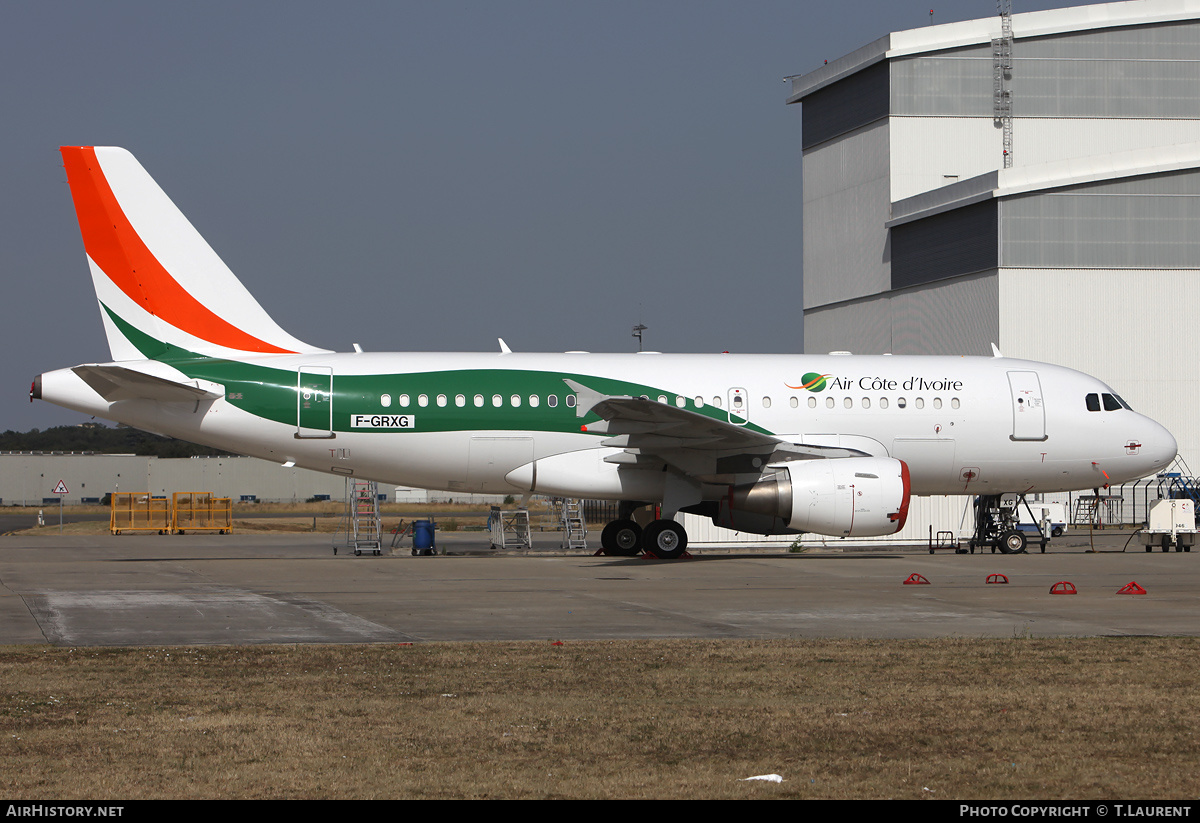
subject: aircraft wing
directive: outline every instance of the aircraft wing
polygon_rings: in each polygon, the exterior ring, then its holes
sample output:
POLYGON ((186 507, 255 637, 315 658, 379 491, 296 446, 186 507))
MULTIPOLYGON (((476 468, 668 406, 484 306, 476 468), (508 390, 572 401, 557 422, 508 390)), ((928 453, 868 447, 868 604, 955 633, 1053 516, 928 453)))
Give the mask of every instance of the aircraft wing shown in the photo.
POLYGON ((598 415, 602 421, 585 425, 584 432, 608 435, 602 445, 626 450, 606 460, 635 467, 657 468, 665 464, 698 478, 716 480, 725 475, 760 472, 767 464, 795 460, 866 456, 866 452, 848 448, 796 443, 742 426, 736 425, 668 404, 637 397, 605 395, 567 378, 565 382, 578 395, 577 416, 583 417, 590 413, 598 415))
POLYGON ((133 399, 148 399, 162 401, 182 401, 193 402, 220 397, 222 393, 219 386, 213 384, 207 387, 201 384, 208 382, 195 380, 184 382, 157 376, 126 367, 113 365, 80 365, 71 370, 108 402, 133 399))

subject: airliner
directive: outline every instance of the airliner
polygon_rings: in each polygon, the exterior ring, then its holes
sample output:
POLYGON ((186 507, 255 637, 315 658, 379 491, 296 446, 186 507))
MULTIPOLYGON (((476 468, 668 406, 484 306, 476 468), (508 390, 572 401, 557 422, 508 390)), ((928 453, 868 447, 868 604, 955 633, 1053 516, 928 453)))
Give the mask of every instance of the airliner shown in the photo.
POLYGON ((1134 411, 1103 381, 1064 367, 1002 357, 805 355, 521 353, 500 345, 488 353, 336 353, 301 342, 275 323, 128 150, 113 147, 62 147, 62 154, 112 360, 42 373, 31 386, 31 397, 157 433, 278 462, 351 477, 453 492, 559 496, 619 501, 616 517, 601 534, 605 554, 683 557, 688 537, 676 515, 695 512, 726 528, 760 534, 889 535, 904 527, 912 495, 1067 491, 1120 483, 1160 471, 1176 457, 1176 440, 1159 423, 1134 411))

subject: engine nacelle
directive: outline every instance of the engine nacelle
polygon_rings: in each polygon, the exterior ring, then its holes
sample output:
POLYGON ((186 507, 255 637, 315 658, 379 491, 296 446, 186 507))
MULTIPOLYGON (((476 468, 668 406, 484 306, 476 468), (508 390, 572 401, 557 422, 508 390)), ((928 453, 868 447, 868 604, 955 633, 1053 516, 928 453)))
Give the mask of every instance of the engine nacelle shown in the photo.
POLYGON ((731 488, 728 496, 721 501, 719 514, 713 518, 717 526, 762 534, 809 532, 833 536, 874 536, 894 534, 904 527, 909 507, 910 483, 908 467, 903 461, 889 458, 864 457, 802 461, 772 466, 757 483, 731 488))

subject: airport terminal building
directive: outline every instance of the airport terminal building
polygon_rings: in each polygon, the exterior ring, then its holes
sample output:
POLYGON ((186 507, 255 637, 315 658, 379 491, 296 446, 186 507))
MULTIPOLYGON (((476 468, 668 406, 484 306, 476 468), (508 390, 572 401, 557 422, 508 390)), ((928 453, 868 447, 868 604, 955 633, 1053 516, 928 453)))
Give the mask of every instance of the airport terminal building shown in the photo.
POLYGON ((1053 362, 1096 375, 1175 434, 1183 457, 1200 472, 1200 425, 1194 412, 1200 393, 1193 322, 1200 295, 1200 0, 1138 0, 969 21, 893 33, 793 79, 788 101, 802 106, 804 342, 806 352, 990 355, 993 342, 1005 356, 1053 362))

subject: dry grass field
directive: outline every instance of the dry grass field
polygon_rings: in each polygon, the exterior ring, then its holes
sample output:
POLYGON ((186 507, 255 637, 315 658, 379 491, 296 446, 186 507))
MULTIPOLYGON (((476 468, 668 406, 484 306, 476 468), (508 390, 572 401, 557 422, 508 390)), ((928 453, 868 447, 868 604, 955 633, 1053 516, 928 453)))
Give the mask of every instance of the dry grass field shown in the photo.
POLYGON ((1182 799, 1200 794, 1200 641, 1184 638, 1101 638, 1058 640, 1015 638, 1004 640, 868 641, 683 641, 154 648, 129 649, 0 647, 0 792, 11 799, 270 798, 960 798, 1182 799), (782 784, 739 780, 766 772, 783 775, 782 784))

